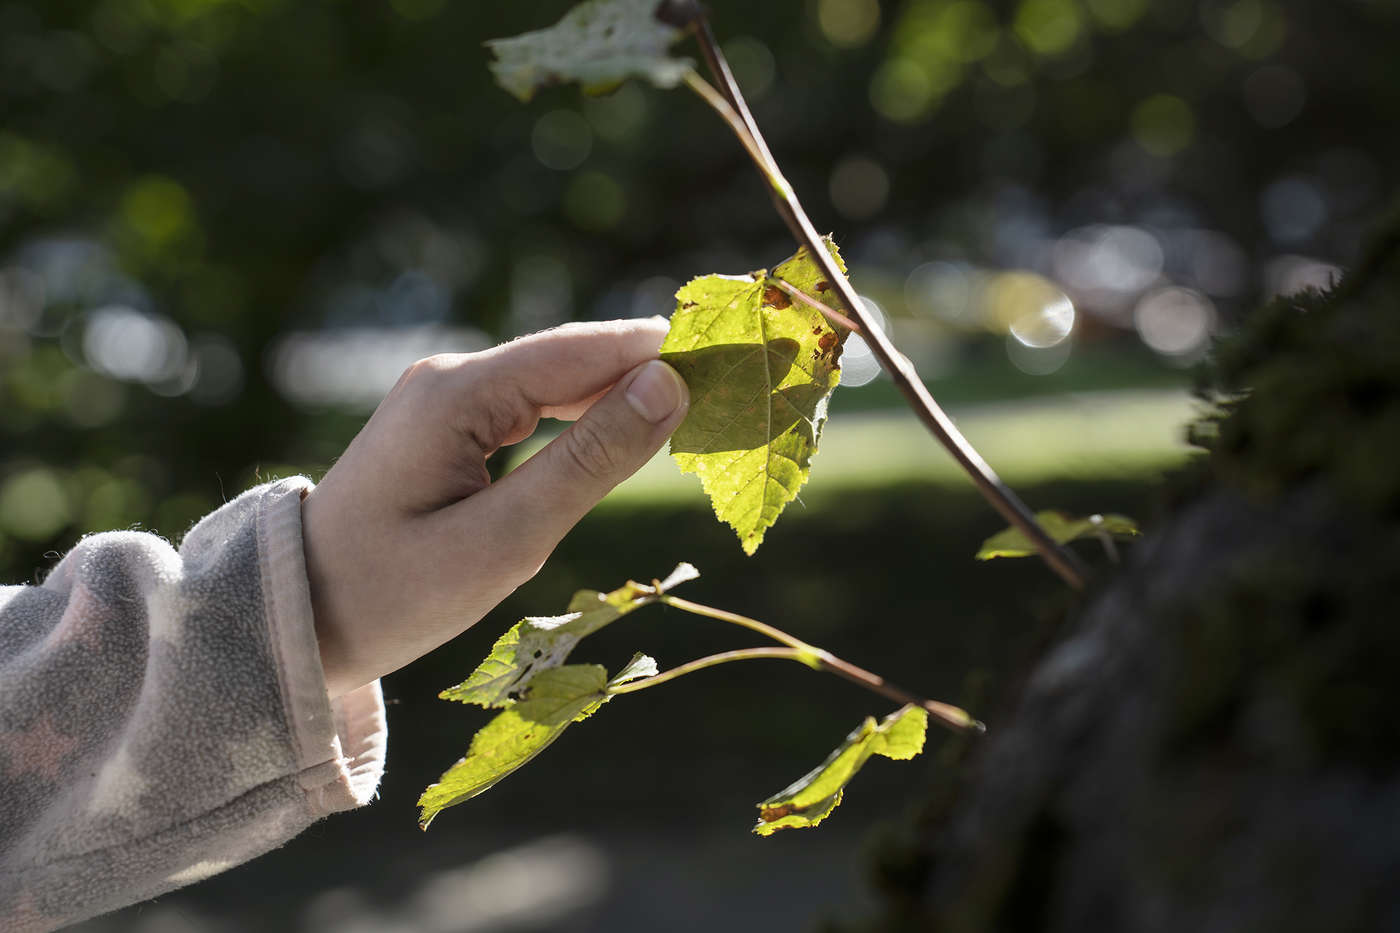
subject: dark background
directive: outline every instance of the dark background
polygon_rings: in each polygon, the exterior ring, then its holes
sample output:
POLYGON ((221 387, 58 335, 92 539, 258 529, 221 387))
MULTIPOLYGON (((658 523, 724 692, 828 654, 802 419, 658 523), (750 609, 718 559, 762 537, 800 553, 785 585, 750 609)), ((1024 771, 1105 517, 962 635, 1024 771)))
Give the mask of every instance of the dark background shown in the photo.
MULTIPOLYGON (((325 471, 403 363, 439 349, 469 349, 566 320, 667 313, 670 290, 692 275, 773 265, 793 249, 739 148, 694 95, 631 86, 598 101, 561 87, 523 106, 493 86, 481 42, 552 23, 566 2, 480 4, 439 0, 14 0, 0 5, 0 580, 32 583, 84 532, 137 525, 176 539, 191 521, 261 477, 325 471)), ((836 233, 861 291, 877 301, 940 397, 952 406, 1081 390, 1183 386, 1208 334, 1223 332, 1262 296, 1319 283, 1346 267, 1395 184, 1400 4, 1378 0, 1327 3, 1115 0, 718 2, 712 16, 775 152, 819 227, 836 233), (1072 298, 1077 314, 1067 360, 1020 351, 1006 333, 1024 312, 1016 282, 1072 298)), ((373 808, 325 822, 281 851, 198 887, 93 925, 94 929, 572 929, 802 929, 829 913, 860 913, 862 838, 912 805, 939 749, 905 767, 873 765, 826 827, 759 840, 746 837, 751 805, 807 769, 878 703, 798 669, 729 668, 608 709, 488 795, 444 815, 425 836, 414 827, 413 799, 462 749, 481 716, 436 701, 519 615, 556 613, 576 586, 610 587, 690 559, 705 573, 690 595, 784 625, 896 680, 994 716, 998 693, 1045 635, 1059 598, 1053 577, 1033 564, 972 565, 967 554, 999 524, 971 492, 908 483, 860 493, 822 485, 820 463, 804 509, 786 517, 758 557, 747 561, 701 502, 616 505, 585 520, 538 579, 460 641, 387 680, 393 740, 388 778, 373 808), (511 900, 512 866, 544 864, 526 893, 511 900), (466 864, 478 873, 441 882, 466 903, 418 887, 466 864), (432 896, 447 897, 449 920, 430 921, 432 896)), ((640 647, 670 663, 734 643, 707 623, 652 610, 601 636, 592 658, 614 665, 640 647)), ((1153 515, 1153 477, 1022 489, 1032 505, 1153 515)), ((887 382, 837 393, 835 417, 894 403, 887 382)))

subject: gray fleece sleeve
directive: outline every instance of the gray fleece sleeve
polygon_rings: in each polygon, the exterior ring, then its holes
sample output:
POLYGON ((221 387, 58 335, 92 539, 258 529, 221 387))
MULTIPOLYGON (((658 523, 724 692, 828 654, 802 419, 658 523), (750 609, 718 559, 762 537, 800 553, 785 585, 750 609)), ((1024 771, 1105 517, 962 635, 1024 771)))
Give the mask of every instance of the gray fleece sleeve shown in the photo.
POLYGON ((123 531, 86 536, 38 587, 0 587, 0 929, 17 933, 48 930, 138 901, 217 873, 280 845, 324 815, 364 804, 375 794, 383 769, 387 729, 378 681, 330 703, 316 643, 302 549, 300 502, 311 483, 295 478, 255 488, 206 517, 187 534, 178 552, 157 536, 123 531))

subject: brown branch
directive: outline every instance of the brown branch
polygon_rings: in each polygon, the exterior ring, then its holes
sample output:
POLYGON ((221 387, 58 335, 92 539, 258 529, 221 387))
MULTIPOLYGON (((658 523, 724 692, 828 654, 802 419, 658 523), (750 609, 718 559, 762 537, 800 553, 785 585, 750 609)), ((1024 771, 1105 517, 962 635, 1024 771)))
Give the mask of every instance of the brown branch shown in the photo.
POLYGON ((844 315, 820 301, 807 295, 799 289, 782 279, 775 278, 771 280, 778 288, 794 298, 806 304, 823 315, 829 322, 842 327, 856 334, 861 334, 862 330, 861 326, 844 315))
POLYGON ((703 13, 691 22, 703 55, 732 116, 726 116, 767 181, 774 205, 798 243, 805 245, 849 313, 860 325, 869 347, 926 428, 954 458, 993 507, 1030 540, 1044 561, 1075 590, 1085 589, 1087 573, 1081 561, 1047 534, 1032 512, 995 473, 936 402, 911 363, 879 328, 829 253, 772 156, 703 13))
POLYGON ((944 724, 960 730, 970 730, 982 733, 986 732, 985 724, 971 717, 963 710, 955 706, 920 697, 890 683, 881 677, 822 651, 817 657, 822 668, 901 704, 911 704, 924 709, 944 724))

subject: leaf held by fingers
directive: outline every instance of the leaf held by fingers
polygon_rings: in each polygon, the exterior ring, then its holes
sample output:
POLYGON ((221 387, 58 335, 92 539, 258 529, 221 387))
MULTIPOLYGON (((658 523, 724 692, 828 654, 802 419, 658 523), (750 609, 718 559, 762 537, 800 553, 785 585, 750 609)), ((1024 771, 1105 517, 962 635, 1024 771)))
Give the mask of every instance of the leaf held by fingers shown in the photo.
POLYGON ((814 827, 839 805, 845 787, 873 754, 896 760, 909 760, 922 752, 927 724, 927 712, 917 706, 906 705, 878 723, 870 716, 819 766, 779 793, 758 804, 760 815, 753 832, 766 836, 783 829, 814 827))
MULTIPOLYGON (((1061 544, 1085 538, 1095 538, 1107 535, 1120 540, 1131 539, 1142 534, 1133 518, 1117 514, 1092 515, 1085 517, 1074 517, 1060 511, 1050 510, 1036 513, 1036 519, 1054 541, 1061 544)), ((1038 551, 1022 531, 1013 527, 1002 531, 985 540, 974 558, 987 561, 994 558, 1034 556, 1038 551)))
POLYGON ((492 708, 505 706, 518 697, 539 673, 562 666, 579 641, 632 611, 654 602, 659 593, 699 576, 693 565, 682 563, 661 584, 661 589, 629 583, 609 593, 587 590, 576 591, 565 615, 550 617, 526 617, 498 638, 488 657, 461 683, 442 691, 440 698, 492 708))
POLYGON ((528 102, 539 88, 577 81, 588 94, 606 93, 629 78, 642 78, 661 88, 671 88, 681 83, 692 64, 688 60, 672 58, 668 53, 669 47, 684 36, 682 30, 657 20, 658 0, 587 0, 571 9, 553 26, 509 38, 486 42, 497 58, 490 66, 500 86, 521 100, 528 102))
MULTIPOLYGON (((767 531, 806 481, 826 414, 827 402, 839 379, 838 361, 848 330, 828 322, 822 314, 778 287, 779 280, 816 299, 830 288, 805 247, 775 269, 742 276, 712 275, 694 279, 677 291, 677 306, 660 356, 679 371, 689 387, 692 401, 687 417, 671 438, 670 453, 682 472, 698 475, 719 519, 734 528, 746 553, 753 555, 767 531)), ((845 268, 835 244, 827 237, 824 242, 843 273, 845 268)))

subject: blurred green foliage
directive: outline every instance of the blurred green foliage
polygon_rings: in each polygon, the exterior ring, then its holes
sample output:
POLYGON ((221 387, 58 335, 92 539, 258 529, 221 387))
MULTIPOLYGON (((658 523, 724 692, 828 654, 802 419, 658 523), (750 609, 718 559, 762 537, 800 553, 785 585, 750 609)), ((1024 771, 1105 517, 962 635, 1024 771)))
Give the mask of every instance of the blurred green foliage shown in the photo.
MULTIPOLYGON (((275 378, 287 334, 446 326, 474 346, 566 319, 666 312, 668 290, 696 273, 752 269, 792 250, 736 145, 694 98, 630 86, 599 100, 556 89, 522 107, 490 83, 482 41, 552 23, 569 5, 559 0, 493 5, 422 0, 8 0, 0 5, 0 578, 30 579, 83 532, 138 524, 176 538, 194 518, 263 475, 325 469, 362 420, 365 410, 292 394, 275 378)), ((1182 282, 1207 294, 1223 319, 1261 290, 1266 260, 1286 254, 1345 264, 1365 220, 1395 179, 1398 4, 1384 0, 1310 4, 1280 0, 906 0, 781 0, 753 5, 716 0, 713 17, 779 156, 817 221, 841 240, 863 289, 930 351, 934 378, 956 383, 972 363, 1026 381, 999 353, 942 341, 951 326, 928 315, 908 276, 928 263, 1055 274, 1066 232, 1100 223, 1151 231, 1163 248, 1154 281, 1182 282), (1212 291, 1174 236, 1213 230, 1245 265, 1242 281, 1212 291)), ((1084 347, 1136 346, 1130 317, 1111 310, 1075 324, 1084 347)), ((330 352, 323 367, 354 381, 363 360, 330 352)))
MULTIPOLYGON (((482 42, 556 21, 568 0, 0 0, 0 581, 32 581, 84 532, 135 526, 178 537, 199 515, 263 477, 325 470, 365 419, 366 407, 288 391, 285 359, 318 361, 319 377, 366 381, 374 360, 331 345, 320 357, 288 355, 289 334, 452 333, 477 345, 569 319, 669 312, 673 289, 693 275, 757 269, 793 252, 745 157, 698 99, 629 85, 599 100, 556 88, 523 107, 491 83, 482 42)), ((876 300, 941 397, 974 399, 1180 379, 1171 331, 1143 325, 1195 308, 1228 323, 1261 294, 1350 263, 1368 221, 1394 187, 1400 156, 1400 3, 1390 0, 808 0, 712 1, 714 22, 774 150, 820 228, 833 231, 863 293, 876 300), (986 270, 1034 271, 1074 297, 1075 357, 1044 377, 1008 361, 1005 316, 962 314, 986 270), (1167 285, 1197 302, 1140 303, 1167 285)), ((967 555, 999 523, 972 494, 908 487, 830 496, 788 518, 758 565, 745 562, 702 505, 622 507, 591 516, 527 592, 501 609, 505 621, 555 605, 574 589, 656 571, 657 541, 701 565, 705 598, 761 618, 802 615, 801 633, 898 680, 976 706, 983 696, 969 670, 994 678, 1027 655, 1042 632, 1026 621, 1054 586, 1037 565, 974 567, 967 555), (831 539, 840 540, 841 572, 830 570, 831 539)), ((727 697, 671 740, 668 703, 616 705, 620 728, 550 750, 592 809, 544 794, 526 773, 434 850, 443 865, 485 850, 504 824, 644 827, 664 819, 686 846, 830 744, 851 698, 807 683, 800 669, 778 684, 722 674, 695 688, 727 697), (687 781, 730 788, 731 797, 676 802, 669 789, 687 781)), ((319 828, 276 855, 200 888, 225 909, 263 910, 266 929, 293 928, 292 894, 249 907, 247 892, 358 881, 384 895, 410 887, 429 848, 413 826, 412 801, 473 724, 444 718, 433 693, 468 671, 500 631, 485 625, 389 681, 398 760, 378 808, 319 828), (401 857, 365 860, 365 837, 401 857)), ((714 877, 755 886, 733 917, 762 917, 782 868, 724 850, 689 908, 719 918, 714 877)), ((1078 484, 1022 491, 1036 504, 1151 515, 1141 485, 1078 484)), ((710 651, 706 633, 658 625, 647 643, 666 661, 710 651)), ((836 413, 892 400, 880 382, 835 395, 836 413)), ((631 896, 620 912, 675 919, 688 905, 631 896)), ((854 828, 891 811, 873 792, 843 818, 854 828)), ((774 859, 800 859, 815 844, 777 838, 774 859)))

